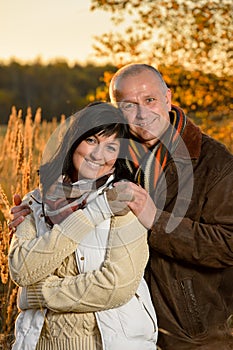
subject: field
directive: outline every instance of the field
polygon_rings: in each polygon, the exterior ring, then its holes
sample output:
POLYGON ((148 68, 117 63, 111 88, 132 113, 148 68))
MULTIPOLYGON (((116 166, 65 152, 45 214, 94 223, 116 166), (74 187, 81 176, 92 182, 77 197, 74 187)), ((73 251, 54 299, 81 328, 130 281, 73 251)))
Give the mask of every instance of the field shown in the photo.
MULTIPOLYGON (((17 315, 16 300, 17 288, 11 281, 9 277, 7 258, 10 238, 6 221, 10 219, 9 211, 13 203, 13 194, 17 193, 23 195, 32 189, 38 186, 38 176, 37 172, 45 146, 52 133, 58 126, 63 124, 66 118, 62 116, 60 121, 54 118, 52 122, 42 121, 40 107, 33 116, 29 107, 26 114, 22 117, 22 112, 17 110, 13 107, 7 126, 0 126, 0 143, 1 147, 0 162, 0 299, 1 303, 0 316, 0 349, 10 349, 10 345, 13 339, 14 323, 17 315)), ((224 121, 201 126, 202 129, 222 142, 233 152, 233 121, 224 121)))
MULTIPOLYGON (((43 150, 49 137, 58 125, 57 118, 50 123, 41 120, 41 112, 39 108, 33 117, 29 107, 26 116, 22 116, 21 111, 17 112, 15 108, 12 108, 12 112, 7 126, 0 126, 0 143, 1 147, 0 164, 0 298, 1 302, 0 317, 0 350, 10 349, 10 344, 13 338, 13 332, 15 319, 17 315, 16 300, 17 289, 12 283, 9 278, 7 257, 10 239, 7 224, 7 222, 10 218, 9 212, 10 208, 13 204, 13 194, 18 192, 21 196, 34 188, 38 186, 38 177, 37 170, 39 166, 43 150)), ((61 122, 65 119, 62 117, 61 122)))

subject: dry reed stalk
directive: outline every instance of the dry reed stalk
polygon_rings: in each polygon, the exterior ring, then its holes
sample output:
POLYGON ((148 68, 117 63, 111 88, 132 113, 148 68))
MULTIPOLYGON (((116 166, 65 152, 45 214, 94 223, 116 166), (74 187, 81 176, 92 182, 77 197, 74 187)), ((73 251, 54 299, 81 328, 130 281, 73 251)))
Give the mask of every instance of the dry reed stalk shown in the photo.
POLYGON ((12 291, 9 294, 9 296, 7 306, 7 315, 5 331, 6 334, 10 334, 11 331, 14 326, 14 323, 17 316, 17 310, 16 306, 17 302, 17 297, 18 287, 16 286, 11 286, 13 287, 8 289, 12 291))
POLYGON ((10 215, 9 210, 10 212, 10 207, 11 207, 8 199, 7 196, 2 187, 0 183, 0 209, 2 212, 6 220, 8 220, 10 219, 10 215))
POLYGON ((9 271, 8 270, 8 260, 9 240, 9 233, 8 228, 5 221, 3 224, 0 221, 0 272, 1 280, 3 284, 7 284, 8 280, 9 271))
MULTIPOLYGON (((37 109, 33 122, 31 109, 29 108, 25 117, 25 122, 23 122, 21 109, 17 112, 16 107, 12 107, 12 109, 3 143, 2 154, 0 157, 0 174, 1 178, 0 193, 0 213, 3 217, 0 227, 0 284, 1 292, 0 296, 2 306, 0 310, 0 349, 10 349, 13 338, 14 323, 17 315, 16 298, 17 292, 17 288, 9 278, 8 263, 9 240, 10 238, 7 222, 10 218, 10 211, 13 195, 16 193, 23 195, 38 186, 39 179, 37 173, 43 151, 49 138, 58 125, 56 118, 50 123, 41 120, 41 108, 37 109)), ((61 116, 61 123, 65 122, 65 116, 61 116)))
POLYGON ((14 160, 15 158, 15 153, 17 149, 19 140, 18 142, 19 135, 23 134, 22 133, 23 126, 22 115, 22 110, 19 110, 19 111, 16 117, 15 123, 12 134, 12 140, 11 155, 14 160))
POLYGON ((16 154, 17 155, 16 160, 16 175, 19 175, 22 169, 22 166, 24 162, 24 139, 22 134, 19 130, 17 142, 18 145, 17 150, 18 150, 16 154))
MULTIPOLYGON (((13 196, 16 192, 22 196, 34 188, 38 187, 38 179, 37 170, 39 166, 42 153, 47 141, 58 125, 56 118, 50 123, 41 120, 41 108, 37 110, 33 121, 31 110, 29 107, 24 123, 21 110, 17 111, 13 106, 12 109, 3 143, 2 152, 0 156, 0 175, 1 179, 0 190, 0 279, 0 299, 2 307, 0 309, 0 350, 10 349, 13 338, 13 331, 15 319, 17 314, 16 301, 17 288, 9 278, 8 263, 9 242, 10 238, 7 222, 10 218, 10 209, 13 196)), ((61 122, 64 122, 66 116, 62 116, 61 122)))
POLYGON ((3 159, 6 155, 10 154, 13 148, 14 131, 17 119, 17 115, 16 108, 14 107, 12 107, 11 116, 10 114, 9 119, 6 134, 3 143, 2 148, 2 152, 0 160, 3 161, 3 159))
POLYGON ((32 151, 30 148, 28 158, 29 159, 25 159, 23 167, 22 178, 22 193, 24 193, 24 194, 30 191, 31 183, 30 183, 32 171, 32 151))
POLYGON ((13 284, 9 279, 9 281, 5 294, 3 295, 2 302, 2 308, 1 308, 3 319, 1 330, 0 339, 0 350, 2 349, 7 350, 5 349, 10 349, 12 348, 12 344, 14 340, 14 326, 18 312, 16 304, 17 306, 16 298, 17 300, 17 295, 18 287, 13 285, 13 284))
POLYGON ((33 129, 33 125, 31 108, 29 106, 27 109, 27 113, 25 118, 24 129, 24 143, 25 147, 24 148, 25 156, 27 156, 28 152, 31 150, 32 146, 33 129))
POLYGON ((41 145, 40 144, 40 136, 41 118, 41 108, 38 108, 36 111, 34 120, 33 129, 33 138, 32 136, 33 143, 32 148, 40 149, 41 145))

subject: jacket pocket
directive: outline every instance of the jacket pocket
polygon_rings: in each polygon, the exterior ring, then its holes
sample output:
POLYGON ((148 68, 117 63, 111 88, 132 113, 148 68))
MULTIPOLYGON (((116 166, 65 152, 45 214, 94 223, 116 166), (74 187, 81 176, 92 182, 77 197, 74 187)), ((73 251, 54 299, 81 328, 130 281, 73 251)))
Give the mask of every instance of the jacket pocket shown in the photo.
POLYGON ((193 336, 204 332, 205 330, 204 326, 201 319, 201 314, 199 306, 197 301, 196 298, 193 286, 193 282, 192 279, 187 278, 180 281, 180 286, 182 299, 184 300, 180 301, 181 304, 179 308, 183 308, 184 318, 184 323, 185 321, 184 327, 188 332, 189 334, 193 336))

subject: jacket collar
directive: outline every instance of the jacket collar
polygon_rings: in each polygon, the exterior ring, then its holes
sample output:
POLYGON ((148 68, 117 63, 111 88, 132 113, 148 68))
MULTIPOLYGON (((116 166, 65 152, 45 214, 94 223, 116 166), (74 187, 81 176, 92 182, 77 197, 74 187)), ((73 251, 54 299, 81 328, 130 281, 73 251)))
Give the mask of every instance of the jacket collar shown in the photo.
POLYGON ((182 135, 182 139, 186 147, 186 150, 182 142, 179 142, 179 143, 176 150, 175 149, 174 155, 177 157, 185 158, 190 157, 191 159, 195 159, 199 158, 201 152, 202 134, 202 133, 199 127, 193 123, 190 119, 187 119, 187 123, 185 127, 184 131, 182 135), (189 157, 187 154, 187 149, 189 153, 189 157))

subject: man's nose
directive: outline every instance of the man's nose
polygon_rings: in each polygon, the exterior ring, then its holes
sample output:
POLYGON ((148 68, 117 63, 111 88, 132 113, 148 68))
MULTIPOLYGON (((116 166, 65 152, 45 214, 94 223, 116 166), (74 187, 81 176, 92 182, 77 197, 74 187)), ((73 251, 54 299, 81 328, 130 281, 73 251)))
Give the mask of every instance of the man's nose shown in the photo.
POLYGON ((136 118, 139 119, 144 119, 146 116, 146 108, 143 106, 139 104, 137 106, 137 111, 136 118))

